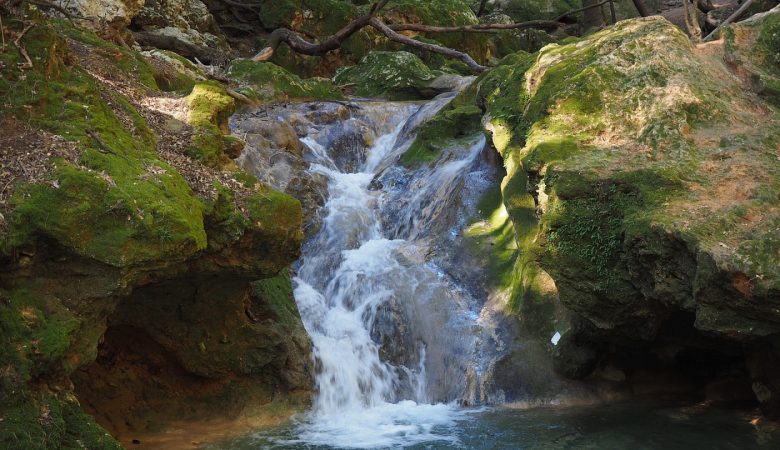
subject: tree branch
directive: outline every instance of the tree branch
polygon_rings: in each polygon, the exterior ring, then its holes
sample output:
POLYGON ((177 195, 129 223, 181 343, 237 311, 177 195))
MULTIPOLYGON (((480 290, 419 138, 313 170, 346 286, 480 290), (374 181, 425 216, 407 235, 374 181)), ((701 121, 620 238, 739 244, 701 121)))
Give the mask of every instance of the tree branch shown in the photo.
POLYGON ((376 17, 371 17, 369 22, 371 26, 391 40, 412 47, 444 55, 450 58, 461 60, 471 69, 476 72, 482 72, 488 68, 479 64, 468 54, 449 48, 423 42, 415 40, 397 33, 376 17))
POLYGON ((723 27, 731 23, 742 15, 752 4, 754 0, 746 0, 740 7, 737 11, 736 11, 724 21, 702 40, 705 42, 712 39, 723 27))
POLYGON ((209 64, 214 58, 214 51, 208 47, 198 46, 172 36, 167 36, 146 31, 132 32, 134 38, 140 46, 152 47, 160 49, 172 51, 189 59, 198 59, 209 64))

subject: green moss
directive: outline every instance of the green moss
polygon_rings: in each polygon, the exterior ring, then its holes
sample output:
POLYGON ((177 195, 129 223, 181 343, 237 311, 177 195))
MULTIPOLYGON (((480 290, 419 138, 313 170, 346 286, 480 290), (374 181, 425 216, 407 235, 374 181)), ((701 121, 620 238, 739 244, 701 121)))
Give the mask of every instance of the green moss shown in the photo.
POLYGON ((735 62, 740 64, 748 71, 752 73, 752 80, 755 90, 770 101, 776 106, 780 106, 780 59, 776 50, 780 44, 780 14, 766 14, 758 19, 731 25, 723 30, 727 55, 735 62))
MULTIPOLYGON (((535 55, 519 53, 508 56, 474 82, 474 103, 487 113, 484 122, 504 160, 507 175, 502 184, 502 200, 518 247, 513 255, 505 245, 480 250, 503 264, 489 266, 496 289, 509 291, 509 305, 532 330, 547 329, 560 317, 556 294, 565 305, 608 328, 646 312, 654 300, 651 295, 668 296, 692 306, 694 292, 675 277, 658 274, 661 294, 651 294, 641 268, 656 258, 682 264, 702 251, 716 253, 721 267, 742 271, 756 281, 752 295, 768 295, 777 283, 777 269, 771 264, 780 246, 769 231, 779 219, 768 205, 777 202, 778 165, 766 150, 776 148, 778 127, 772 122, 755 132, 734 134, 728 125, 756 119, 736 113, 749 104, 741 88, 717 77, 701 77, 715 70, 695 55, 687 38, 665 22, 652 18, 622 22, 610 29, 560 45, 549 45, 535 55), (734 182, 728 175, 731 166, 747 163, 758 186, 750 196, 729 208, 719 196, 734 182), (705 161, 720 161, 726 157, 732 162, 714 169, 702 170, 705 161), (708 198, 720 206, 704 206, 708 198), (710 136, 725 136, 718 142, 710 136)), ((492 239, 498 244, 507 233, 499 223, 486 225, 485 219, 471 230, 475 238, 492 239)))
POLYGON ((250 196, 247 201, 248 215, 254 226, 266 233, 277 236, 290 236, 300 234, 300 226, 302 219, 302 211, 300 202, 293 197, 278 191, 267 189, 250 196))
POLYGON ((187 98, 189 109, 187 120, 191 125, 205 127, 215 126, 221 131, 225 133, 229 131, 227 122, 229 118, 235 111, 235 100, 228 94, 223 86, 217 82, 213 81, 206 81, 196 84, 187 98))
POLYGON ((411 167, 432 161, 437 159, 442 149, 452 145, 454 141, 468 139, 481 132, 480 122, 483 112, 480 108, 472 104, 460 104, 456 102, 441 111, 422 125, 419 129, 415 140, 403 156, 401 162, 405 165, 411 167))
POLYGON ((244 92, 250 97, 262 101, 290 99, 310 100, 327 99, 342 99, 344 95, 328 80, 315 78, 303 79, 279 66, 269 62, 257 62, 245 59, 237 59, 232 62, 228 70, 228 76, 238 81, 247 83, 252 90, 244 92))
POLYGON ((139 81, 148 88, 156 90, 158 86, 154 74, 154 70, 146 61, 140 53, 122 47, 102 39, 91 31, 75 27, 65 20, 55 20, 51 22, 57 31, 74 40, 89 46, 93 55, 97 55, 107 64, 115 66, 119 72, 139 81))
POLYGON ((89 416, 83 413, 75 399, 69 396, 44 393, 22 398, 23 402, 11 404, 4 404, 3 422, 0 428, 0 444, 3 448, 33 450, 68 449, 81 449, 122 450, 121 445, 117 442, 89 416))
POLYGON ((272 313, 276 321, 283 324, 294 325, 300 323, 300 318, 293 295, 292 284, 288 270, 284 270, 276 276, 271 278, 256 281, 252 283, 252 295, 260 301, 266 309, 272 313))
MULTIPOLYGON (((173 255, 187 255, 205 246, 205 234, 202 228, 202 207, 180 175, 156 156, 154 135, 138 112, 123 98, 113 95, 116 111, 105 102, 94 79, 78 67, 67 65, 71 60, 64 42, 54 30, 43 23, 33 28, 25 37, 36 43, 27 48, 36 64, 21 77, 21 72, 13 71, 0 78, 0 90, 8 113, 79 144, 83 152, 80 165, 59 161, 47 183, 20 186, 12 198, 13 211, 8 218, 10 229, 6 239, 6 250, 42 236, 51 238, 81 254, 114 265, 129 265, 173 255), (122 115, 133 124, 132 130, 125 129, 117 115, 122 115)), ((19 55, 10 51, 2 54, 3 62, 12 65, 19 61, 19 55)))
POLYGON ((380 52, 376 51, 370 53, 362 59, 358 65, 350 67, 340 68, 334 78, 336 84, 342 86, 354 86, 354 91, 356 95, 364 97, 379 97, 394 100, 405 100, 431 97, 436 92, 428 88, 429 83, 438 75, 433 72, 414 54, 402 51, 396 52, 380 52))

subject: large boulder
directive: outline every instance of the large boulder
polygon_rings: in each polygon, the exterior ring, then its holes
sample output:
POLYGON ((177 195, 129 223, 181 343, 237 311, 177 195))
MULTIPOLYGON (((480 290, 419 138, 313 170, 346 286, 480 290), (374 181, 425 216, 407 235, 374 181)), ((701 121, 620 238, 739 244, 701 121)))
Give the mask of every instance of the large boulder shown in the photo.
MULTIPOLYGON (((766 413, 776 413, 777 381, 765 355, 776 351, 780 330, 780 209, 780 161, 777 157, 780 123, 772 105, 772 81, 779 71, 770 51, 778 11, 729 32, 735 37, 723 45, 694 47, 683 33, 661 17, 622 21, 613 27, 565 45, 550 44, 536 54, 511 54, 456 100, 459 109, 470 99, 484 111, 483 123, 503 159, 507 174, 502 184, 503 205, 513 225, 517 247, 515 267, 505 269, 511 290, 507 305, 519 313, 521 320, 551 335, 554 329, 564 331, 560 346, 597 344, 599 364, 617 360, 628 373, 645 363, 655 369, 672 368, 700 378, 734 370, 752 374, 757 397, 766 413), (573 328, 557 310, 557 300, 585 321, 573 328), (547 311, 547 318, 540 320, 539 311, 547 311)), ((583 378, 593 367, 593 355, 576 359, 578 348, 557 350, 566 372, 583 378)), ((458 138, 454 129, 443 139, 458 138)))

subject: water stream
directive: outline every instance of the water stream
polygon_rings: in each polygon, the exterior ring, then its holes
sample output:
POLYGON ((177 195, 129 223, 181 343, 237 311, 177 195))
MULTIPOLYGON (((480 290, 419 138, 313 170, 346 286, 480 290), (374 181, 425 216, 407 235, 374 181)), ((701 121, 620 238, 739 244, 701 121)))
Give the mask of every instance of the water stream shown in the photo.
POLYGON ((450 93, 425 104, 364 102, 287 105, 238 117, 233 124, 234 130, 243 130, 250 146, 241 163, 278 189, 292 190, 305 179, 319 182, 304 188, 319 194, 303 204, 313 210, 301 259, 294 269, 294 294, 305 326, 313 341, 316 390, 312 411, 296 419, 292 425, 232 441, 218 448, 244 449, 255 448, 562 448, 572 437, 571 427, 561 426, 562 433, 533 427, 539 419, 526 412, 497 413, 487 408, 464 408, 494 394, 481 391, 485 375, 507 337, 485 323, 483 311, 485 300, 450 273, 455 245, 480 196, 500 180, 500 170, 486 157, 485 136, 478 135, 446 148, 433 164, 410 170, 397 162, 412 141, 418 125, 445 105, 454 96, 450 93), (273 149, 264 156, 262 141, 280 132, 267 124, 289 123, 302 144, 300 156, 281 155, 273 149), (523 431, 504 421, 519 414, 531 421, 523 431), (525 437, 533 437, 540 446, 518 444, 525 437), (262 158, 276 161, 269 169, 262 158))
MULTIPOLYGON (((404 348, 397 348, 393 342, 385 352, 403 352, 402 360, 391 361, 383 358, 381 344, 375 340, 381 327, 421 327, 438 308, 431 303, 463 303, 437 270, 426 262, 415 240, 423 231, 425 222, 437 216, 436 199, 448 198, 463 180, 484 146, 484 138, 478 139, 464 152, 453 156, 453 160, 417 176, 425 180, 410 190, 389 183, 378 189, 371 181, 386 179, 380 172, 392 166, 408 144, 409 136, 403 133, 407 120, 418 111, 414 105, 399 105, 386 121, 392 130, 378 136, 363 159, 350 172, 338 166, 325 148, 312 137, 302 139, 312 151, 311 172, 327 176, 329 197, 322 210, 323 222, 320 231, 305 247, 303 261, 294 280, 296 301, 315 348, 317 394, 311 415, 302 423, 295 442, 335 446, 370 447, 448 440, 451 435, 435 433, 435 427, 449 424, 460 414, 452 403, 432 403, 432 399, 449 402, 456 400, 455 396, 443 397, 430 390, 427 367, 429 342, 421 339, 406 340, 404 348), (397 212, 394 227, 383 225, 383 212, 402 189, 405 200, 397 212), (396 306, 395 314, 404 314, 401 324, 387 319, 387 305, 396 306)), ((437 346, 436 351, 440 356, 443 349, 437 346)), ((452 349, 460 353, 467 349, 452 349)))

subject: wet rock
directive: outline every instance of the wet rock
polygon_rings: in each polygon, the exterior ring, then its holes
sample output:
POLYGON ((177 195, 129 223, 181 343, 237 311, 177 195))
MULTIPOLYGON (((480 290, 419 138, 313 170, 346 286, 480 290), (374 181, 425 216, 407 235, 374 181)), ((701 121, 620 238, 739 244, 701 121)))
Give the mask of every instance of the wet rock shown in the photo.
POLYGON ((780 351, 775 344, 768 342, 761 342, 751 346, 746 351, 746 356, 747 366, 750 373, 752 390, 756 398, 763 413, 771 418, 776 418, 780 417, 780 351))
POLYGON ((575 341, 570 334, 564 334, 556 347, 553 358, 555 370, 560 374, 568 378, 577 379, 583 379, 592 373, 595 368, 598 361, 598 352, 591 344, 575 341))
POLYGON ((330 150, 333 160, 338 168, 345 173, 354 172, 365 162, 368 150, 373 143, 375 138, 373 131, 370 127, 361 121, 356 119, 349 119, 335 126, 328 128, 328 132, 323 137, 323 145, 330 150))

